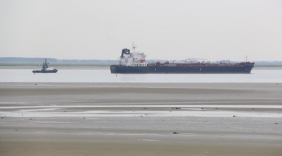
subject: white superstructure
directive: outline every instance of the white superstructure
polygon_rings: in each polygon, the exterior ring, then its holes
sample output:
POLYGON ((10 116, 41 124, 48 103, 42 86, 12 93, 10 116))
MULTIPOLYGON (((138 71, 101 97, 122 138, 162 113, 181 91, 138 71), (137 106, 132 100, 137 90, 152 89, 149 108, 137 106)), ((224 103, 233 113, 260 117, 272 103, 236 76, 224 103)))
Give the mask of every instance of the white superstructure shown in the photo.
MULTIPOLYGON (((142 67, 147 66, 146 59, 145 60, 146 56, 144 53, 138 52, 132 52, 131 54, 129 49, 123 49, 121 54, 119 63, 120 65, 129 66, 138 66, 142 67)), ((135 50, 136 46, 134 46, 134 44, 132 49, 135 50)))

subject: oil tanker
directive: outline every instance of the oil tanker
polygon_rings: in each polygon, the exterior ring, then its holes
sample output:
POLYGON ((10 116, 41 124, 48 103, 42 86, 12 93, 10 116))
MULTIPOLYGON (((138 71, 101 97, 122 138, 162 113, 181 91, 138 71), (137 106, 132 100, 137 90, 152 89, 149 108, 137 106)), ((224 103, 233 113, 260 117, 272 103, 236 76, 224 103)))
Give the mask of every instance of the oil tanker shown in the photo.
MULTIPOLYGON (((202 62, 194 60, 185 60, 184 62, 176 63, 172 63, 167 61, 162 63, 161 62, 147 63, 145 59, 146 55, 140 52, 132 52, 132 54, 128 48, 123 48, 119 60, 119 64, 113 65, 110 66, 111 73, 128 74, 144 74, 142 73, 159 74, 163 73, 166 74, 188 74, 192 73, 199 74, 203 73, 204 74, 229 74, 227 73, 234 74, 232 73, 250 74, 252 69, 254 66, 254 62, 243 62, 233 63, 225 61, 214 63, 203 61, 202 62)), ((135 48, 133 45, 133 51, 135 48)))

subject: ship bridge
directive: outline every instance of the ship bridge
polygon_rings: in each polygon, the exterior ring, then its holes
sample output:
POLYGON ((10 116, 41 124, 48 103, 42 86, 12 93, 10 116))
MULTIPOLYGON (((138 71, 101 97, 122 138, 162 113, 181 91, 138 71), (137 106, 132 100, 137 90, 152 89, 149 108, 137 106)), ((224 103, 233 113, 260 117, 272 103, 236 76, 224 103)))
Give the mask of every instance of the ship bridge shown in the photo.
MULTIPOLYGON (((144 53, 138 52, 130 52, 130 50, 125 48, 122 51, 120 58, 119 65, 128 66, 134 66, 143 67, 147 66, 146 59, 146 55, 144 53)), ((133 47, 134 51, 136 47, 133 47)))

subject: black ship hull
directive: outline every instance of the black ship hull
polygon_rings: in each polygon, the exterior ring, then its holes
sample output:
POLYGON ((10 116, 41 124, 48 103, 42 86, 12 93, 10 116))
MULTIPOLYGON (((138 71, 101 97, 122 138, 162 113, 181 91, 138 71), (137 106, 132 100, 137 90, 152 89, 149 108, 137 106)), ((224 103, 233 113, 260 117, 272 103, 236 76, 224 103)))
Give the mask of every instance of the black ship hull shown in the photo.
POLYGON ((254 65, 254 63, 250 63, 250 64, 243 66, 233 66, 213 67, 201 66, 195 67, 187 66, 179 67, 159 66, 153 66, 139 67, 131 66, 111 65, 110 67, 111 73, 131 74, 141 74, 145 73, 156 74, 162 74, 160 73, 169 74, 187 74, 191 73, 199 74, 203 73, 204 74, 221 74, 234 73, 250 74, 251 71, 254 65))
POLYGON ((54 70, 34 70, 31 72, 36 73, 57 73, 58 70, 56 69, 52 69, 54 70))

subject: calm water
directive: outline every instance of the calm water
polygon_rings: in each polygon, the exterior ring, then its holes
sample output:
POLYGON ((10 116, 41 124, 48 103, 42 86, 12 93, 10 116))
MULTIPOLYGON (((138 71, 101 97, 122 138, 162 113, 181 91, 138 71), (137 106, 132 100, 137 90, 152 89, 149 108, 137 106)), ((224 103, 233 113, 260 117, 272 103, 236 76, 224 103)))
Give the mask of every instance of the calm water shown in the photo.
POLYGON ((38 74, 33 74, 31 69, 0 69, 0 82, 119 82, 123 83, 132 82, 151 83, 155 82, 166 83, 221 83, 237 83, 241 82, 246 83, 282 83, 282 70, 252 70, 252 74, 116 74, 111 74, 109 70, 59 70, 58 73, 44 74, 36 73, 38 74))

